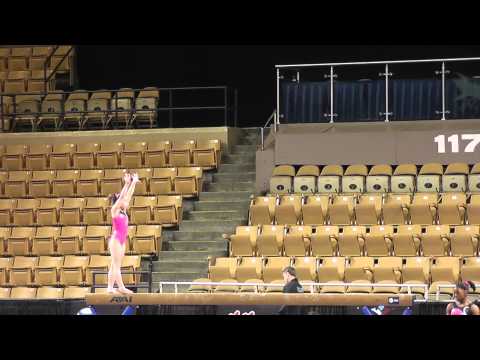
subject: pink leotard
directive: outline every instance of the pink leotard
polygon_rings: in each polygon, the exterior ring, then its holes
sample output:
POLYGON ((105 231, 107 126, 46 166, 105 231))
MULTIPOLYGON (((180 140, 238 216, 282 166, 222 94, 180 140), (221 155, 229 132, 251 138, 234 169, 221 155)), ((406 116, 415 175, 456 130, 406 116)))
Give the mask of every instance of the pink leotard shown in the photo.
POLYGON ((127 240, 128 228, 128 216, 127 216, 123 214, 120 214, 112 218, 112 221, 114 236, 119 242, 121 245, 125 244, 126 240, 127 240))

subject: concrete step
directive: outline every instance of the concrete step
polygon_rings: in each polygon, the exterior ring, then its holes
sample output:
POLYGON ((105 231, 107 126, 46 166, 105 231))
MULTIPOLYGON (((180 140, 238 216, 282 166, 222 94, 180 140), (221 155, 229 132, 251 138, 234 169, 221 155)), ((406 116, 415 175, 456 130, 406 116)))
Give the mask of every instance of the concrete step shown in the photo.
POLYGON ((260 128, 258 127, 247 127, 242 129, 245 137, 250 136, 253 134, 258 134, 260 130, 260 128))
POLYGON ((220 257, 229 256, 225 250, 217 250, 215 251, 164 251, 160 252, 159 257, 159 261, 168 260, 176 260, 180 261, 187 260, 202 260, 207 261, 208 256, 216 257, 220 257))
POLYGON ((236 220, 205 220, 201 221, 195 220, 184 220, 180 225, 180 231, 208 231, 228 233, 234 233, 236 226, 246 224, 246 220, 242 221, 236 220))
MULTIPOLYGON (((221 164, 220 168, 218 169, 217 174, 227 173, 240 172, 254 172, 255 170, 255 163, 251 163, 253 164, 221 164)), ((213 178, 213 173, 212 176, 213 178)))
POLYGON ((241 152, 250 152, 255 153, 257 149, 257 146, 254 144, 240 144, 238 145, 234 145, 233 147, 233 151, 234 153, 241 152))
POLYGON ((256 192, 255 191, 255 184, 252 180, 248 182, 237 182, 217 183, 213 183, 206 185, 207 187, 207 191, 217 192, 242 191, 249 191, 252 193, 256 192))
POLYGON ((207 201, 245 201, 249 200, 251 195, 254 194, 254 191, 248 190, 242 191, 217 191, 219 192, 212 191, 204 192, 200 193, 199 198, 200 202, 207 201))
POLYGON ((248 209, 250 203, 249 199, 244 201, 235 201, 237 202, 229 201, 199 201, 195 203, 194 207, 194 211, 202 211, 223 210, 233 210, 240 211, 244 214, 248 209))
POLYGON ((167 247, 168 251, 208 251, 212 253, 219 251, 228 251, 228 241, 223 239, 216 241, 172 241, 167 243, 167 247))
MULTIPOLYGON (((193 281, 200 278, 208 278, 208 271, 196 272, 181 272, 173 271, 165 272, 161 272, 155 273, 152 276, 152 281, 154 286, 158 289, 158 281, 175 281, 177 282, 182 281, 193 281)), ((188 288, 188 284, 186 287, 188 288)))
POLYGON ((250 153, 250 152, 246 154, 225 154, 223 158, 223 161, 227 163, 240 164, 255 164, 256 154, 254 153, 250 153))
POLYGON ((211 241, 222 240, 223 231, 214 232, 216 231, 163 231, 162 235, 165 242, 169 242, 186 241, 211 241))
POLYGON ((223 210, 213 211, 207 210, 209 211, 192 211, 185 215, 185 219, 192 220, 242 220, 246 218, 242 211, 232 210, 223 210))
POLYGON ((206 259, 188 260, 166 260, 162 260, 153 262, 153 272, 193 272, 208 272, 208 262, 206 259))
POLYGON ((218 173, 213 175, 213 183, 228 182, 240 182, 255 181, 255 177, 256 173, 254 172, 246 172, 240 173, 236 172, 238 173, 218 173))

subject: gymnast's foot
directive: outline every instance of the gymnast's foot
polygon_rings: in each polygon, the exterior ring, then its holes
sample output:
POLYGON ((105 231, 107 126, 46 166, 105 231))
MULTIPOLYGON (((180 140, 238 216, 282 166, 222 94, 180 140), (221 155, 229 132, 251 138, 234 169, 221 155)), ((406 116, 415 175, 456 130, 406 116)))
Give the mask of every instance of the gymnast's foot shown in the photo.
POLYGON ((107 293, 110 294, 119 294, 119 290, 117 289, 107 289, 107 293))
POLYGON ((133 294, 133 291, 130 290, 126 288, 122 288, 120 289, 119 287, 118 291, 123 294, 133 294))

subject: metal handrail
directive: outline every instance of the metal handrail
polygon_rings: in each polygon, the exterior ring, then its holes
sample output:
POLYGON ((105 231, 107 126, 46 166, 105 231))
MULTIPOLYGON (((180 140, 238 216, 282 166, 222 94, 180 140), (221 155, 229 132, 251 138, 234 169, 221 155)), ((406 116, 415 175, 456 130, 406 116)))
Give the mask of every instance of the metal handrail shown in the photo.
POLYGON ((264 148, 264 136, 265 130, 263 129, 266 129, 272 121, 273 119, 273 123, 274 127, 273 128, 275 133, 277 130, 277 126, 278 122, 277 111, 275 110, 274 109, 272 113, 270 116, 264 126, 260 128, 260 132, 261 132, 260 136, 261 140, 261 149, 263 152, 264 148))

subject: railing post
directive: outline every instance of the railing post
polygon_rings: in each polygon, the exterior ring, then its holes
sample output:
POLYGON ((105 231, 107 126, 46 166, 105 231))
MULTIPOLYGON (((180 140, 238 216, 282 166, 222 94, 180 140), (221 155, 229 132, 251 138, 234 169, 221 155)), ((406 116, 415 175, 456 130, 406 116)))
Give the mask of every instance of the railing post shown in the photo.
POLYGON ((330 66, 330 73, 326 75, 323 76, 326 78, 330 78, 330 113, 325 114, 323 115, 330 118, 330 123, 334 123, 334 117, 338 115, 334 113, 334 78, 338 75, 334 74, 334 70, 333 66, 330 66))
POLYGON ((385 73, 380 73, 379 76, 385 76, 385 113, 380 113, 380 115, 385 115, 385 122, 389 122, 389 116, 394 114, 393 113, 389 112, 389 77, 393 75, 394 74, 390 73, 389 72, 388 62, 386 65, 385 63, 385 73))
POLYGON ((447 74, 451 71, 446 70, 445 66, 445 62, 443 60, 442 65, 442 67, 440 71, 435 71, 435 74, 441 74, 442 78, 441 77, 442 87, 442 108, 441 112, 437 111, 436 112, 438 115, 439 113, 442 115, 441 120, 446 120, 446 114, 450 112, 446 109, 446 93, 445 89, 446 81, 445 74, 447 74))
POLYGON ((280 70, 278 67, 276 70, 276 101, 277 105, 276 110, 276 116, 278 120, 280 117, 280 70))
POLYGON ((261 150, 264 151, 264 128, 262 128, 264 127, 260 128, 261 134, 261 150))
POLYGON ((172 90, 169 90, 169 127, 172 128, 173 128, 173 110, 171 109, 173 106, 173 99, 172 90))

